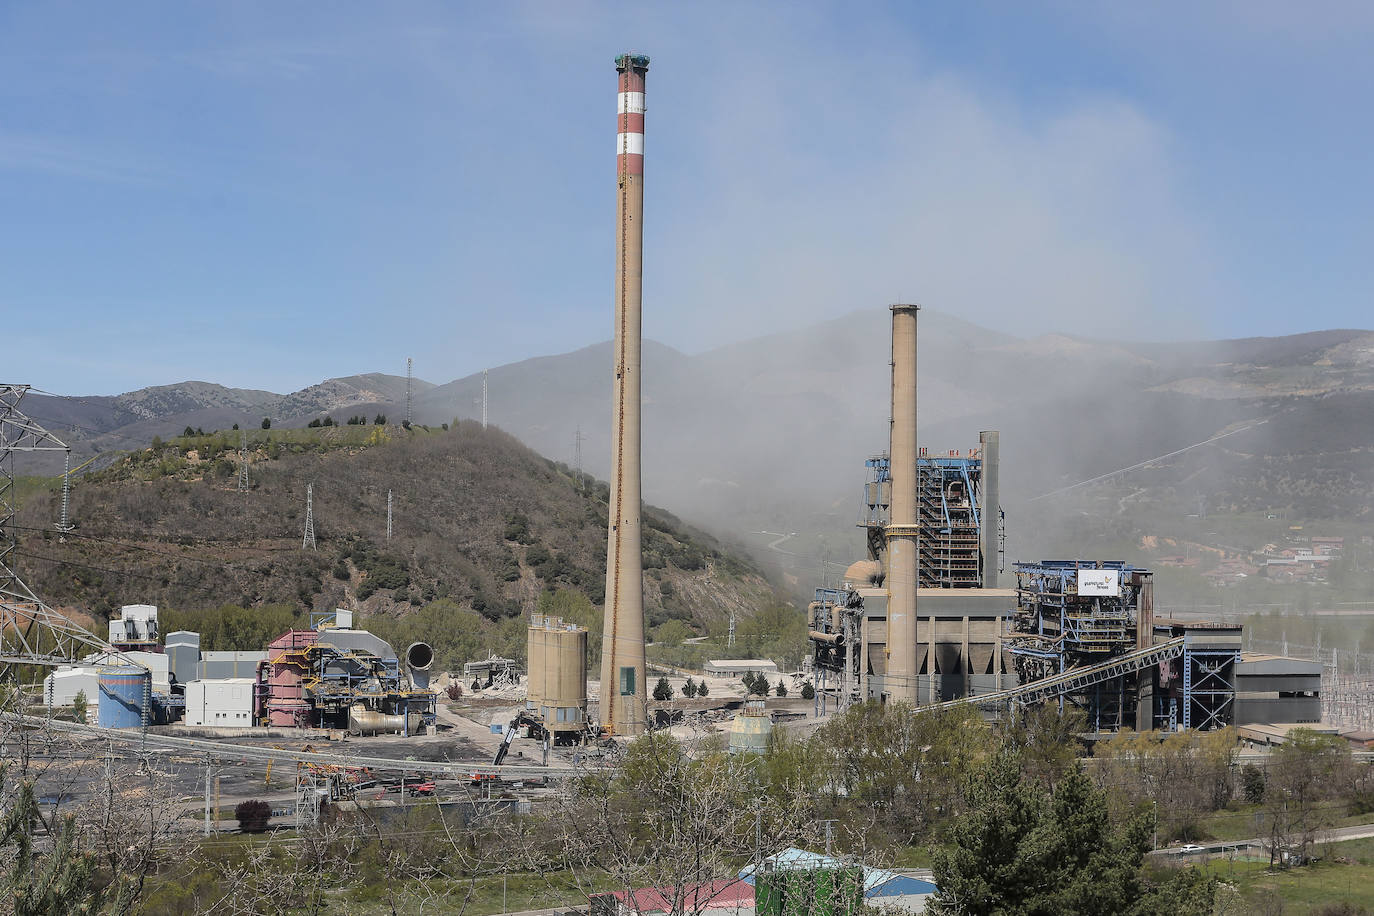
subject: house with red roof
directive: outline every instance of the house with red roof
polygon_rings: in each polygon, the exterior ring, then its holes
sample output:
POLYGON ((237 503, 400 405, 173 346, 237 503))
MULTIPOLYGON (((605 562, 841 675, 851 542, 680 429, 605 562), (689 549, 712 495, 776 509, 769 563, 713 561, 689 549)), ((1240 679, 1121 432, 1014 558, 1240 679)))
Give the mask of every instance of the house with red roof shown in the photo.
POLYGON ((589 900, 591 916, 671 916, 675 911, 704 916, 755 916, 755 889, 750 883, 737 879, 720 879, 704 884, 677 887, 647 888, 630 891, 617 891, 591 895, 589 900), (675 909, 675 900, 680 908, 675 909))

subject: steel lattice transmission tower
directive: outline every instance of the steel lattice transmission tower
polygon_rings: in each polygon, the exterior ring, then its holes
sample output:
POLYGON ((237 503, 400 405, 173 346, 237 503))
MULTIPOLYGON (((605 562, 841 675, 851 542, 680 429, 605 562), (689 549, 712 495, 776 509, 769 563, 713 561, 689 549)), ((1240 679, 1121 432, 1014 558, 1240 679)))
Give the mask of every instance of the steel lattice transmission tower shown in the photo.
MULTIPOLYGON (((30 385, 0 385, 0 663, 51 664, 71 662, 92 651, 113 652, 109 644, 46 606, 13 570, 18 548, 13 526, 17 507, 13 462, 14 452, 61 451, 70 456, 68 446, 22 412, 18 406, 30 385)), ((64 492, 63 525, 67 523, 64 492)))
POLYGON ((582 445, 584 438, 580 430, 580 424, 576 430, 574 439, 575 451, 575 478, 577 487, 579 492, 584 491, 583 464, 583 449, 582 445))
POLYGON ((481 418, 482 428, 486 429, 488 425, 488 370, 484 369, 482 381, 481 412, 481 418))
POLYGON ((70 463, 71 459, 70 448, 66 448, 64 459, 64 469, 60 516, 56 529, 60 532, 64 533, 72 531, 74 527, 70 522, 70 476, 71 472, 70 463))
POLYGON ((387 506, 386 533, 386 540, 389 541, 392 539, 393 526, 393 495, 392 490, 388 489, 387 506))
POLYGON ((407 364, 406 389, 406 401, 405 420, 408 425, 412 422, 412 380, 413 376, 412 371, 413 367, 412 358, 407 357, 407 364))
POLYGON ((238 479, 238 492, 248 493, 249 487, 248 458, 246 435, 246 431, 240 428, 239 472, 238 479))
POLYGON ((302 548, 306 549, 317 550, 313 512, 313 482, 307 485, 306 498, 306 512, 302 548))

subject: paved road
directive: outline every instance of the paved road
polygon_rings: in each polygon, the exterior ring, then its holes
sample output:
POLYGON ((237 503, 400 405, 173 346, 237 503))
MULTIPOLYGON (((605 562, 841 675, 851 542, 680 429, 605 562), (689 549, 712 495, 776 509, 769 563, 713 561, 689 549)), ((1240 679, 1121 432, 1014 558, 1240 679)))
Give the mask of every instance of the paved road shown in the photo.
MULTIPOLYGON (((1231 848, 1248 846, 1268 849, 1269 837, 1264 836, 1221 842, 1203 844, 1200 852, 1189 854, 1189 857, 1196 856, 1210 857, 1223 854, 1231 848)), ((1369 823, 1332 829, 1318 834, 1322 842, 1338 842, 1357 839, 1374 838, 1374 823, 1369 823)), ((1152 854, 1166 856, 1183 855, 1177 847, 1156 849, 1152 854)))

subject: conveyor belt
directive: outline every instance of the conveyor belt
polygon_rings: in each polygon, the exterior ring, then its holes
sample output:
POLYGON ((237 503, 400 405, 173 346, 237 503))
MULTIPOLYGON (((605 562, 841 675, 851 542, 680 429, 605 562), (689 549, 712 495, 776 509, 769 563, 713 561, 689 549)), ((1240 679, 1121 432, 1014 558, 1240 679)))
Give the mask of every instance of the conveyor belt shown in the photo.
POLYGON ((1183 653, 1185 637, 1177 637, 1169 641, 1120 655, 1095 665, 1074 668, 1047 678, 1022 684, 1008 689, 919 707, 922 711, 949 709, 967 705, 1002 705, 1007 704, 1030 705, 1148 668, 1162 661, 1180 657, 1183 653))

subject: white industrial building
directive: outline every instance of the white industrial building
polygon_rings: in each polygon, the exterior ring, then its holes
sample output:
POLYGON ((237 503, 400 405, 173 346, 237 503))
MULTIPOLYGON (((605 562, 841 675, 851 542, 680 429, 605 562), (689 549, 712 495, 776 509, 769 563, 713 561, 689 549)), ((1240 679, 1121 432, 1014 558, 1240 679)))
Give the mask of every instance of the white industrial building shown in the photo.
POLYGON ((718 659, 706 662, 702 669, 707 675, 738 678, 747 673, 769 677, 778 677, 779 669, 773 661, 765 659, 718 659))
POLYGON ((219 680, 195 680, 186 685, 185 700, 185 725, 192 726, 233 727, 249 727, 253 725, 253 694, 255 681, 251 678, 232 678, 219 680))
POLYGON ((122 645, 137 643, 156 643, 159 639, 157 606, 139 604, 122 606, 119 619, 112 619, 109 623, 110 643, 122 645))
POLYGON ((102 667, 117 666, 131 664, 148 669, 151 673, 151 688, 154 693, 169 693, 169 659, 165 654, 141 651, 129 651, 120 656, 106 655, 91 655, 85 658, 83 665, 59 667, 45 678, 45 704, 51 707, 71 706, 78 691, 84 691, 92 714, 98 707, 99 695, 99 673, 102 667))
POLYGON ((72 706, 78 692, 84 692, 88 705, 89 721, 94 722, 99 698, 98 673, 96 667, 61 667, 49 674, 45 680, 45 702, 48 707, 72 706))

